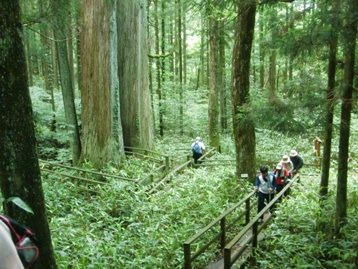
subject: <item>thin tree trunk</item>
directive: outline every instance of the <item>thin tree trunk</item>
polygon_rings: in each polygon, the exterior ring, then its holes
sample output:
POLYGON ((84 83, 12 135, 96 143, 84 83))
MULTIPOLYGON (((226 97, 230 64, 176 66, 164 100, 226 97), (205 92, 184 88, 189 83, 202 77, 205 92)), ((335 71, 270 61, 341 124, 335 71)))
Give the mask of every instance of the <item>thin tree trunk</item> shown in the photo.
POLYGON ((183 61, 182 39, 182 7, 181 0, 177 0, 178 10, 178 17, 177 22, 178 20, 178 34, 177 32, 178 40, 178 51, 179 49, 178 55, 179 71, 178 69, 179 75, 179 121, 180 133, 183 134, 183 119, 184 115, 183 108, 184 104, 183 103, 183 61))
POLYGON ((273 50, 270 57, 270 67, 269 76, 270 92, 270 96, 275 96, 276 88, 276 52, 277 51, 273 50))
POLYGON ((356 16, 352 16, 352 14, 357 14, 358 0, 350 1, 348 6, 347 17, 347 23, 343 32, 344 53, 345 57, 344 80, 341 110, 340 132, 339 145, 338 171, 337 182, 336 212, 335 225, 335 233, 338 238, 341 234, 341 228, 346 224, 347 210, 347 184, 348 162, 347 164, 348 157, 349 145, 350 127, 352 104, 353 83, 355 58, 356 40, 357 33, 356 16))
MULTIPOLYGON (((337 30, 338 32, 337 23, 337 19, 334 19, 333 28, 331 35, 329 51, 328 72, 328 82, 326 94, 326 120, 325 127, 324 144, 324 148, 322 160, 322 169, 320 187, 320 193, 321 199, 324 199, 328 193, 329 173, 330 165, 331 157, 330 159, 331 153, 332 135, 333 129, 334 103, 335 74, 336 75, 336 64, 337 47, 338 39, 337 30)), ((335 0, 333 9, 339 12, 340 0, 335 0)))
POLYGON ((218 82, 220 98, 220 103, 221 129, 222 133, 226 133, 228 127, 227 118, 228 118, 227 111, 227 91, 225 81, 226 74, 225 69, 225 36, 224 29, 225 21, 221 21, 219 24, 219 71, 218 82))
POLYGON ((74 65, 74 60, 73 53, 74 55, 73 40, 73 35, 71 27, 68 27, 67 34, 68 32, 68 42, 67 40, 68 48, 68 60, 69 64, 70 74, 72 85, 73 92, 74 98, 76 95, 75 88, 75 84, 74 65))
MULTIPOLYGON (((263 48, 263 44, 260 43, 259 47, 260 61, 260 88, 264 88, 265 84, 265 49, 263 48)), ((264 29, 263 28, 263 24, 262 19, 260 19, 259 24, 260 33, 259 31, 260 40, 263 40, 263 33, 264 29)))
MULTIPOLYGON (((52 42, 51 45, 52 67, 53 81, 53 85, 55 89, 59 90, 60 88, 58 76, 59 76, 58 65, 57 57, 56 52, 56 46, 55 42, 52 42)), ((53 38, 54 36, 54 30, 53 32, 53 38)))
POLYGON ((210 56, 209 69, 210 73, 209 80, 209 95, 208 116, 209 124, 208 128, 209 134, 209 144, 219 150, 220 148, 219 118, 219 89, 217 81, 218 81, 218 69, 217 65, 219 61, 218 31, 218 22, 215 18, 215 14, 211 14, 210 32, 210 36, 209 40, 210 46, 210 56))
MULTIPOLYGON (((165 54, 166 44, 166 37, 165 24, 165 20, 164 16, 162 16, 161 23, 161 51, 163 55, 165 54)), ((165 110, 164 112, 165 106, 161 104, 159 111, 159 121, 161 130, 160 132, 161 136, 164 136, 164 118, 165 110)), ((163 57, 161 61, 161 80, 164 85, 165 79, 165 58, 163 57)), ((162 0, 162 4, 161 6, 162 10, 162 14, 165 14, 166 10, 166 0, 162 0)), ((161 97, 164 102, 165 99, 165 92, 162 91, 162 97, 161 97)))
POLYGON ((46 211, 40 171, 38 160, 33 112, 27 79, 26 62, 23 43, 21 39, 22 31, 20 17, 20 8, 18 0, 11 1, 0 1, 0 32, 4 41, 0 43, 0 53, 2 57, 0 63, 0 134, 1 138, 0 145, 0 180, 2 196, 6 199, 13 197, 19 197, 30 206, 34 214, 28 213, 11 203, 5 203, 5 213, 29 227, 36 233, 41 254, 32 269, 57 269, 46 211))
MULTIPOLYGON (((159 126, 160 136, 162 137, 164 136, 163 121, 163 115, 162 108, 163 104, 162 99, 162 88, 161 77, 162 79, 161 70, 161 65, 162 61, 160 57, 156 57, 156 69, 157 89, 158 100, 159 120, 159 126)), ((158 0, 155 0, 154 4, 155 6, 155 19, 154 17, 155 25, 155 52, 158 56, 160 53, 159 26, 158 9, 159 11, 158 4, 158 0)))
POLYGON ((64 23, 64 19, 60 16, 61 12, 61 8, 63 5, 63 1, 67 0, 52 0, 52 6, 53 14, 55 14, 53 28, 54 26, 54 36, 57 41, 56 44, 56 48, 59 66, 60 76, 65 113, 72 154, 72 161, 73 165, 77 165, 80 157, 81 151, 81 145, 77 118, 73 92, 71 75, 70 68, 68 60, 68 53, 67 49, 65 29, 66 29, 66 24, 64 23))

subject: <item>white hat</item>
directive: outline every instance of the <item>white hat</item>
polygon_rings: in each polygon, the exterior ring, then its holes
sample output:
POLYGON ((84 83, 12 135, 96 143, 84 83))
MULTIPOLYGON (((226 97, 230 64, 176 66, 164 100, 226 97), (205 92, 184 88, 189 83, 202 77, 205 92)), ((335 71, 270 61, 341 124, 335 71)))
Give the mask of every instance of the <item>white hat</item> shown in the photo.
POLYGON ((282 162, 285 163, 289 163, 290 161, 289 156, 285 155, 283 155, 282 158, 282 162))
POLYGON ((200 137, 196 137, 196 140, 199 141, 200 141, 200 137))
POLYGON ((277 170, 281 170, 282 169, 282 165, 280 163, 278 164, 277 164, 276 168, 277 170))
POLYGON ((292 157, 298 156, 296 155, 298 154, 296 150, 291 150, 290 155, 292 157))

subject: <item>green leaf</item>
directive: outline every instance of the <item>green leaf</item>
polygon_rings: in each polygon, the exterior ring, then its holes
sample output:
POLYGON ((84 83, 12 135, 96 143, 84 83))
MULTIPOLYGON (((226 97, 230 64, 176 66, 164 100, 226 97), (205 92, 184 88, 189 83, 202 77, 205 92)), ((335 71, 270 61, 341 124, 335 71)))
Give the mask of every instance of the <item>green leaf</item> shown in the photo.
POLYGON ((17 197, 12 197, 8 198, 6 202, 9 203, 7 202, 12 202, 19 207, 24 210, 30 213, 34 214, 34 213, 30 207, 30 206, 27 205, 21 198, 17 197))

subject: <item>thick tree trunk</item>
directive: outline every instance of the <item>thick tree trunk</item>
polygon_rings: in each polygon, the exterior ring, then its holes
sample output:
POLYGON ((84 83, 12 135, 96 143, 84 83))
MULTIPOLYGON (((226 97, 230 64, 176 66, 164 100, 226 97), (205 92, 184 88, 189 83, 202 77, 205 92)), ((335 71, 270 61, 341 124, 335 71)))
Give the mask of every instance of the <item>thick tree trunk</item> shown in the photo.
POLYGON ((54 19, 53 25, 54 29, 54 36, 57 41, 56 44, 56 48, 59 66, 61 86, 62 88, 62 93, 65 111, 66 120, 71 148, 72 154, 72 161, 73 165, 77 164, 79 160, 81 152, 81 144, 78 124, 75 105, 74 100, 74 92, 72 86, 73 85, 72 81, 70 68, 68 58, 68 54, 66 38, 66 24, 64 23, 64 19, 61 15, 61 9, 65 0, 52 0, 52 6, 53 14, 55 14, 54 19))
POLYGON ((34 126, 34 120, 27 80, 26 63, 23 44, 21 38, 21 30, 19 0, 0 1, 0 39, 5 41, 0 43, 0 53, 1 57, 0 64, 0 134, 1 138, 0 145, 0 179, 2 195, 5 199, 12 197, 19 197, 30 206, 34 214, 27 213, 11 203, 5 204, 5 212, 15 219, 33 229, 38 238, 41 256, 32 268, 39 269, 45 269, 57 268, 54 255, 49 227, 46 214, 45 204, 37 153, 34 126))
POLYGON ((347 182, 348 164, 347 164, 349 148, 350 123, 351 119, 353 84, 354 73, 355 55, 357 30, 356 19, 355 21, 356 16, 352 16, 352 14, 357 14, 357 9, 358 5, 357 1, 350 1, 347 13, 347 23, 343 32, 344 52, 345 57, 344 80, 343 93, 342 97, 340 130, 339 147, 338 172, 337 181, 336 213, 335 224, 335 230, 336 236, 340 236, 341 228, 346 224, 347 210, 347 182))
POLYGON ((124 149, 122 135, 119 93, 117 50, 116 0, 110 0, 105 2, 93 0, 82 0, 83 10, 82 20, 84 29, 81 36, 81 72, 82 98, 82 117, 83 149, 81 158, 87 159, 97 167, 101 167, 110 162, 118 165, 124 157, 124 149))
POLYGON ((254 34, 256 8, 256 4, 252 1, 244 2, 240 1, 238 8, 238 16, 236 24, 235 43, 233 52, 232 69, 232 94, 233 116, 234 135, 236 154, 236 175, 248 174, 250 180, 254 181, 257 168, 255 160, 255 132, 253 119, 250 117, 249 100, 250 102, 249 83, 251 51, 254 34))
POLYGON ((123 128, 123 138, 125 146, 146 148, 151 149, 153 146, 153 130, 151 110, 148 74, 148 56, 147 33, 147 17, 146 12, 147 4, 147 0, 135 0, 131 1, 123 0, 118 0, 117 15, 118 51, 118 55, 120 94, 121 119, 123 128))

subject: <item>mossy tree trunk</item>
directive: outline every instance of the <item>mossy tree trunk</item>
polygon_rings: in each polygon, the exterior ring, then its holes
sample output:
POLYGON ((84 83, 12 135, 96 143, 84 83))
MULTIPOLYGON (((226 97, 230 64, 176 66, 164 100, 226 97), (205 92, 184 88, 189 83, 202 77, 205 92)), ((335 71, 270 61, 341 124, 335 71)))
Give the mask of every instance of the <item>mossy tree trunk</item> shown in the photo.
POLYGON ((34 214, 28 213, 11 203, 5 204, 5 213, 31 228, 37 235, 41 255, 36 264, 31 268, 40 269, 48 269, 57 268, 53 249, 46 211, 40 171, 37 153, 34 120, 27 78, 27 71, 24 48, 21 38, 22 28, 21 29, 19 0, 0 1, 0 47, 0 134, 1 138, 0 145, 0 180, 2 196, 6 199, 13 197, 19 197, 30 206, 34 214))
POLYGON ((149 84, 148 73, 147 13, 147 0, 135 0, 131 1, 123 0, 118 0, 117 7, 117 22, 118 44, 118 71, 119 79, 121 120, 123 128, 123 138, 125 146, 151 149, 154 143, 149 84))
POLYGON ((255 135, 254 122, 250 114, 250 109, 249 104, 250 100, 249 85, 251 51, 254 33, 256 9, 256 5, 254 1, 240 1, 238 5, 238 15, 236 23, 235 42, 233 51, 232 68, 232 86, 231 90, 232 96, 233 115, 234 137, 236 153, 236 173, 238 177, 242 174, 248 174, 249 178, 253 181, 256 173, 255 152, 255 135))
POLYGON ((71 70, 68 58, 67 39, 66 30, 68 25, 66 23, 65 16, 63 16, 65 6, 67 1, 65 0, 52 0, 53 22, 54 36, 56 40, 56 49, 59 68, 60 78, 66 119, 67 127, 72 154, 72 162, 74 166, 78 163, 81 153, 81 144, 77 117, 74 99, 74 95, 73 84, 71 74, 71 70))
MULTIPOLYGON (((208 115, 209 125, 208 123, 209 142, 210 146, 217 148, 217 150, 220 150, 220 142, 219 119, 219 100, 218 71, 221 66, 217 64, 220 62, 219 56, 218 31, 218 23, 215 12, 212 10, 211 14, 210 25, 209 44, 210 48, 209 55, 209 94, 208 115)), ((213 4, 213 9, 218 6, 215 4, 213 4)))
POLYGON ((97 167, 101 167, 110 162, 118 165, 124 157, 124 150, 122 134, 120 109, 118 73, 117 50, 116 0, 103 1, 87 0, 82 0, 83 11, 82 15, 83 29, 81 37, 81 70, 82 102, 82 130, 83 136, 82 141, 83 145, 82 158, 87 159, 97 167))

